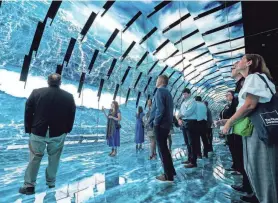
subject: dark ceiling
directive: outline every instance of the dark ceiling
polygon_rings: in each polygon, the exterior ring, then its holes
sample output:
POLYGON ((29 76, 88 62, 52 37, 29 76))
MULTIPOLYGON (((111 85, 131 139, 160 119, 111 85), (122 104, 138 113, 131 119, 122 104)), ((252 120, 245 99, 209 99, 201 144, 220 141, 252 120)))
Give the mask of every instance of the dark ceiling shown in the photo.
POLYGON ((272 75, 272 76, 278 86, 278 50, 277 52, 278 44, 278 2, 272 1, 254 1, 250 2, 244 1, 242 3, 242 9, 244 25, 245 44, 246 48, 246 53, 254 53, 259 54, 263 56, 272 75))

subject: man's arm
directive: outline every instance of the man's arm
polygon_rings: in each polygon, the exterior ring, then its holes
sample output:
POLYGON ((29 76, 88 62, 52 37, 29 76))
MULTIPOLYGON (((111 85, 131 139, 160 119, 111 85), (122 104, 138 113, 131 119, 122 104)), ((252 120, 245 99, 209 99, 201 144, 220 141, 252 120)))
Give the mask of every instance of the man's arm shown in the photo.
POLYGON ((31 134, 31 131, 34 114, 35 108, 35 90, 33 90, 31 94, 27 100, 25 106, 24 124, 25 128, 25 133, 27 133, 31 134))
POLYGON ((68 126, 68 132, 66 133, 70 133, 72 130, 75 118, 76 107, 74 99, 72 95, 71 96, 71 101, 70 101, 71 103, 69 111, 69 118, 68 123, 69 121, 68 126))
POLYGON ((161 91, 161 90, 158 89, 156 93, 156 108, 157 106, 155 113, 155 117, 153 122, 154 126, 158 126, 161 122, 162 119, 164 115, 165 109, 165 104, 163 102, 163 95, 161 91))

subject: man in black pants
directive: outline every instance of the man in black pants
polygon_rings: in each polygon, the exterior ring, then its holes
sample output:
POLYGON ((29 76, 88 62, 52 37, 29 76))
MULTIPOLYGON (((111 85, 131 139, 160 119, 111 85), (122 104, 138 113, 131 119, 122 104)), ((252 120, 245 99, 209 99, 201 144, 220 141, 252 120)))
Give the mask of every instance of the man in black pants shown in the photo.
POLYGON ((188 151, 188 161, 183 162, 185 165, 186 163, 185 168, 192 168, 197 167, 197 165, 198 143, 200 139, 199 137, 197 127, 198 129, 197 122, 197 105, 195 100, 191 96, 191 91, 187 88, 183 88, 185 89, 181 92, 183 93, 184 100, 181 106, 179 114, 177 117, 180 126, 182 126, 183 133, 186 145, 187 145, 188 151))
POLYGON ((208 146, 208 152, 213 152, 213 147, 212 143, 213 139, 212 126, 213 121, 212 116, 212 114, 209 108, 208 107, 208 102, 206 101, 203 103, 206 105, 207 109, 207 130, 208 146))
POLYGON ((204 149, 203 150, 203 156, 206 158, 208 158, 208 139, 206 133, 207 135, 207 108, 203 102, 202 103, 202 99, 200 96, 196 96, 195 98, 197 106, 197 128, 199 132, 198 133, 199 138, 198 147, 198 154, 202 155, 201 154, 201 149, 200 138, 201 138, 203 145, 204 149))
POLYGON ((154 128, 154 133, 157 143, 159 155, 162 162, 164 170, 164 174, 163 174, 155 178, 161 181, 173 181, 176 174, 173 164, 172 158, 169 150, 167 145, 167 141, 170 130, 172 126, 173 118, 173 100, 170 91, 166 88, 168 84, 168 78, 165 74, 158 77, 156 84, 157 90, 153 100, 153 105, 149 121, 149 125, 154 128))

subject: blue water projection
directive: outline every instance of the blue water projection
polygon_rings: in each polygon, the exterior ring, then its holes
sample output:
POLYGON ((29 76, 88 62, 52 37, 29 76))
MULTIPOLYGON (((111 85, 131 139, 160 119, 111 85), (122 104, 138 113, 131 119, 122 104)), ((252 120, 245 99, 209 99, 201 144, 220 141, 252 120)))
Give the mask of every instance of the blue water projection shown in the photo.
MULTIPOLYGON (((198 169, 184 169, 181 163, 186 157, 184 142, 180 130, 176 128, 173 137, 173 149, 172 153, 177 173, 175 184, 162 184, 155 181, 154 177, 162 172, 160 160, 149 161, 148 140, 144 145, 144 150, 136 153, 134 141, 136 102, 137 92, 143 92, 149 77, 153 77, 149 87, 139 100, 139 105, 144 106, 148 94, 152 95, 155 85, 155 79, 165 65, 172 66, 181 60, 181 55, 177 54, 165 62, 161 60, 168 57, 177 49, 185 51, 203 42, 208 45, 229 37, 236 38, 242 36, 243 31, 242 24, 231 27, 233 32, 231 37, 226 29, 203 37, 199 34, 178 44, 174 45, 180 38, 198 28, 202 32, 241 18, 241 3, 236 3, 230 7, 194 22, 193 18, 206 11, 221 5, 221 3, 212 1, 200 2, 172 2, 159 12, 149 18, 145 17, 160 3, 156 1, 117 1, 103 18, 98 17, 82 43, 79 34, 91 12, 102 13, 105 1, 63 1, 59 10, 52 24, 48 21, 37 55, 33 56, 26 85, 19 81, 24 55, 28 54, 38 21, 42 22, 52 1, 12 1, 4 0, 0 8, 0 142, 0 203, 23 202, 168 202, 229 202, 238 200, 238 195, 231 191, 229 184, 241 181, 224 172, 223 166, 229 166, 230 160, 222 141, 214 138, 215 154, 204 160, 198 160, 198 169), (28 136, 24 132, 23 118, 25 101, 33 89, 46 86, 46 78, 48 74, 55 72, 57 65, 62 62, 71 36, 78 39, 68 66, 63 70, 62 81, 62 88, 72 93, 78 106, 73 130, 67 137, 57 179, 56 188, 51 190, 46 188, 45 183, 44 170, 47 164, 47 156, 43 159, 37 181, 36 195, 26 197, 18 194, 18 188, 22 185, 24 173, 28 160, 28 136), (105 135, 106 120, 100 109, 102 105, 109 109, 116 84, 121 80, 128 65, 132 68, 120 90, 116 99, 119 103, 123 116, 119 154, 115 159, 107 156, 109 149, 106 144, 105 135), (103 46, 116 28, 122 30, 126 24, 140 10, 143 15, 124 33, 116 37, 105 54, 103 46), (81 72, 86 72, 95 49, 99 49, 100 53, 91 74, 87 74, 81 97, 76 93, 81 72), (119 59, 133 40, 137 43, 122 64, 118 62, 109 80, 106 75, 113 58, 119 59), (134 68, 139 60, 147 50, 151 53, 167 38, 171 41, 157 55, 149 54, 139 68, 134 68), (179 26, 162 35, 163 29, 187 13, 192 15, 179 26), (159 29, 150 39, 139 45, 139 40, 155 26, 159 29), (99 103, 97 96, 99 83, 101 78, 105 78, 105 85, 99 103), (127 105, 124 105, 128 88, 132 89, 127 105), (157 59, 161 59, 149 75, 148 71, 157 59), (133 89, 136 80, 141 71, 142 77, 136 88, 133 89), (228 13, 228 19, 221 16, 228 13)), ((184 71, 184 75, 191 72, 195 66, 212 57, 212 53, 243 46, 245 41, 239 38, 227 47, 223 46, 205 47, 185 54, 186 59, 174 68, 168 68, 165 72, 168 76, 175 70, 175 74, 171 77, 170 86, 180 75, 180 71, 190 63, 194 65, 184 71), (189 63, 189 59, 207 50, 211 53, 189 63)), ((228 70, 220 67, 231 65, 233 60, 223 62, 215 62, 216 68, 201 72, 214 64, 210 63, 201 66, 192 74, 185 78, 189 88, 201 87, 201 82, 194 83, 200 78, 190 80, 199 73, 203 78, 219 69, 219 78, 223 79, 222 84, 226 84, 221 73, 228 70)), ((180 92, 178 88, 183 82, 183 76, 171 89, 180 92)), ((230 54, 234 57, 245 53, 243 49, 230 54)), ((226 58, 227 56, 218 55, 217 60, 226 58)), ((208 86, 198 93, 206 93, 208 86)))

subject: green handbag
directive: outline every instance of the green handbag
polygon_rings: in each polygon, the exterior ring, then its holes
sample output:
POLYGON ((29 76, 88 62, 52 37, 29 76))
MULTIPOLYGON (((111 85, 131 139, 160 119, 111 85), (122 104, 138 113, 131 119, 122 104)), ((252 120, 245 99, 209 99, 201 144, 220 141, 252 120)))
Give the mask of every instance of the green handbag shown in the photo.
POLYGON ((233 126, 233 131, 232 129, 233 134, 235 134, 245 137, 245 136, 249 136, 251 135, 253 131, 253 127, 254 127, 250 119, 248 118, 250 117, 246 117, 241 119, 236 122, 235 123, 233 126))

